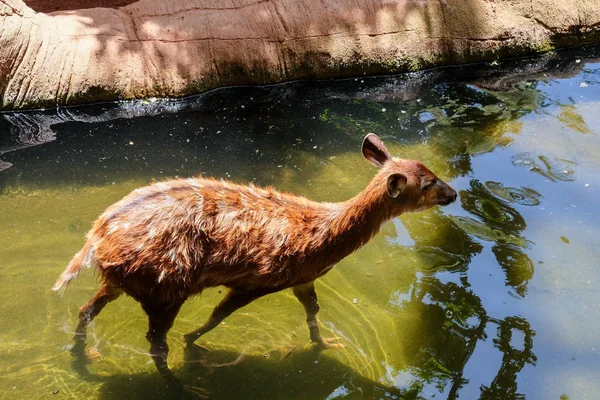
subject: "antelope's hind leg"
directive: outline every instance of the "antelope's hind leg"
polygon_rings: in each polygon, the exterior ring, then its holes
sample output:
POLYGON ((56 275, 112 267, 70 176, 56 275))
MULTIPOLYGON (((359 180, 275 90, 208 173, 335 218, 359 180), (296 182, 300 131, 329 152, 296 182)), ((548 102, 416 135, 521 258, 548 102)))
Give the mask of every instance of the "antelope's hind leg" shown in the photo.
POLYGON ((80 308, 79 315, 79 321, 74 338, 74 345, 71 351, 73 355, 83 360, 89 360, 85 352, 85 348, 87 333, 87 328, 90 323, 101 311, 108 303, 119 297, 123 293, 120 289, 104 284, 93 298, 80 308))
POLYGON ((142 307, 149 317, 149 328, 146 337, 150 344, 150 353, 157 369, 169 388, 190 394, 198 398, 207 398, 207 393, 204 389, 187 385, 183 385, 175 376, 168 366, 167 360, 169 349, 166 338, 168 332, 172 326, 183 302, 169 305, 147 301, 142 301, 142 307))
POLYGON ((300 285, 293 287, 293 292, 296 297, 304 307, 307 318, 306 320, 308 325, 311 341, 317 343, 322 348, 343 347, 343 344, 337 343, 340 339, 339 337, 327 338, 322 338, 319 331, 318 323, 316 319, 316 315, 320 309, 317 300, 317 296, 314 287, 314 281, 306 284, 300 285))

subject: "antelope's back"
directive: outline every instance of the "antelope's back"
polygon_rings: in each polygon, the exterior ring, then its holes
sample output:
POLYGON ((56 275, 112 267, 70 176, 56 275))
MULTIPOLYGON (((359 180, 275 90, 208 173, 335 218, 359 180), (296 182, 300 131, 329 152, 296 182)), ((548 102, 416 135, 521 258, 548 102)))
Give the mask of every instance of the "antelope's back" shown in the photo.
POLYGON ((136 190, 109 208, 97 220, 89 235, 96 251, 96 262, 105 276, 119 273, 121 282, 127 276, 154 281, 155 285, 167 280, 169 284, 208 286, 235 286, 235 282, 246 282, 261 276, 261 285, 269 282, 268 275, 278 276, 284 273, 281 269, 298 261, 298 257, 311 249, 327 234, 322 219, 333 206, 269 189, 241 185, 209 179, 187 179, 162 182, 136 190))

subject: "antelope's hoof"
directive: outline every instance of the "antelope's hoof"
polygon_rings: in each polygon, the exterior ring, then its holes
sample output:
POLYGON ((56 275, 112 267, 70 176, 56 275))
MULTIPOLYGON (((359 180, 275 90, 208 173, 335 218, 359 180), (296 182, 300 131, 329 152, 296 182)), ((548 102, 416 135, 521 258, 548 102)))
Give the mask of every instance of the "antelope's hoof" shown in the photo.
POLYGON ((337 337, 333 337, 331 338, 319 338, 321 339, 315 342, 317 342, 317 346, 321 349, 341 348, 345 348, 344 344, 338 342, 343 338, 337 337))
POLYGON ((72 356, 76 358, 79 363, 84 364, 89 364, 94 360, 102 358, 102 355, 96 347, 89 348, 85 349, 85 344, 76 344, 72 349, 71 347, 71 352, 72 356))
POLYGON ((96 360, 102 358, 102 355, 96 347, 93 347, 86 350, 86 354, 87 358, 91 361, 96 360))
POLYGON ((184 358, 186 363, 192 363, 192 364, 196 363, 200 364, 205 365, 206 361, 206 355, 209 351, 209 349, 203 346, 197 345, 192 343, 188 343, 184 350, 184 358))

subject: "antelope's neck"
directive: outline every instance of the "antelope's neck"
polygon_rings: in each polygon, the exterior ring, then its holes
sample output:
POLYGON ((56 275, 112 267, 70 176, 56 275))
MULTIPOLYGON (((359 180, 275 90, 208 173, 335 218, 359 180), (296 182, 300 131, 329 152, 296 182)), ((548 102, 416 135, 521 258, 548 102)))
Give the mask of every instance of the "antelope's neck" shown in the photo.
POLYGON ((368 187, 353 198, 343 203, 338 204, 339 207, 331 222, 330 229, 329 245, 334 247, 341 246, 341 252, 347 255, 367 243, 379 230, 383 223, 392 218, 390 206, 389 197, 385 191, 385 185, 374 180, 368 187))

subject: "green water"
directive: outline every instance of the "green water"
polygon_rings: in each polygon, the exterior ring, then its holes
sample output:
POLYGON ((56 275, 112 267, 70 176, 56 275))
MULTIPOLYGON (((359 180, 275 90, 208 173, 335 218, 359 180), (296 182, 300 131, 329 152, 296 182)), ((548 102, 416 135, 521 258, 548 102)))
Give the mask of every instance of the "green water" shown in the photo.
POLYGON ((289 290, 267 296, 240 310, 198 342, 209 349, 203 362, 186 355, 182 335, 200 326, 223 295, 219 287, 186 302, 169 335, 169 364, 182 382, 206 388, 214 399, 316 399, 459 398, 600 399, 600 268, 600 218, 597 212, 600 182, 600 63, 582 55, 597 52, 595 48, 508 65, 496 74, 494 67, 475 66, 393 77, 222 90, 184 101, 153 101, 0 115, 0 210, 0 399, 43 398, 64 399, 177 398, 167 391, 147 352, 147 318, 137 303, 125 296, 108 305, 89 328, 88 345, 100 354, 84 371, 73 364, 69 350, 79 308, 99 287, 93 273, 85 273, 60 297, 49 289, 74 253, 78 251, 93 220, 107 207, 135 188, 168 177, 200 174, 271 186, 322 201, 342 201, 361 191, 376 171, 360 154, 360 141, 368 131, 381 136, 394 156, 419 159, 460 193, 454 205, 396 219, 384 226, 379 235, 316 282, 323 336, 340 336, 345 347, 318 352, 310 346, 303 308, 289 290))

